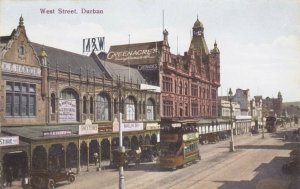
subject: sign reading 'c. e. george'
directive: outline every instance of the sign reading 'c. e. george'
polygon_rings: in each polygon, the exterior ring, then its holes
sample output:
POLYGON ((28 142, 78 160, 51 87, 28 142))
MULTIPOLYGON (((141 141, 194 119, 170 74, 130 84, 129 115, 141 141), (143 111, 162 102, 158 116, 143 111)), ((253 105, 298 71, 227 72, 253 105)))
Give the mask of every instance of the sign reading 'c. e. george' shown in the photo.
POLYGON ((105 37, 97 37, 93 38, 89 38, 83 39, 83 52, 99 51, 104 50, 105 50, 105 37))

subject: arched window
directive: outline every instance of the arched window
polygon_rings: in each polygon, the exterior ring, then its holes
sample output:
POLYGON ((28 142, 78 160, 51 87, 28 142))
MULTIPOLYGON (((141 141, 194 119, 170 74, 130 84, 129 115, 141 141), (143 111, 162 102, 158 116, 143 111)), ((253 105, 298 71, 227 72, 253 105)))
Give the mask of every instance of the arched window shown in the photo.
POLYGON ((136 120, 136 101, 134 97, 130 96, 126 98, 125 103, 125 108, 126 120, 136 120))
POLYGON ((83 113, 86 114, 87 112, 87 106, 86 108, 87 104, 87 100, 85 95, 83 98, 83 113))
POLYGON ((110 113, 111 115, 110 99, 108 95, 104 93, 101 93, 97 95, 96 108, 96 114, 97 120, 107 121, 112 119, 110 113))
POLYGON ((179 85, 179 94, 182 94, 182 82, 180 80, 179 85))
POLYGON ((93 112, 94 109, 94 105, 93 107, 94 102, 93 101, 93 97, 90 97, 90 114, 93 114, 94 110, 93 112))
POLYGON ((185 85, 185 95, 188 95, 188 86, 186 82, 185 85))
POLYGON ((59 122, 75 122, 80 120, 79 96, 77 92, 74 90, 69 88, 62 90, 59 102, 59 107, 58 105, 59 111, 59 122))
POLYGON ((51 95, 51 113, 54 114, 56 110, 55 101, 55 95, 53 92, 51 95))
POLYGON ((146 113, 147 117, 147 120, 154 120, 155 116, 155 114, 154 109, 155 111, 154 104, 155 104, 153 100, 152 99, 148 99, 147 102, 147 106, 146 110, 147 114, 146 113))

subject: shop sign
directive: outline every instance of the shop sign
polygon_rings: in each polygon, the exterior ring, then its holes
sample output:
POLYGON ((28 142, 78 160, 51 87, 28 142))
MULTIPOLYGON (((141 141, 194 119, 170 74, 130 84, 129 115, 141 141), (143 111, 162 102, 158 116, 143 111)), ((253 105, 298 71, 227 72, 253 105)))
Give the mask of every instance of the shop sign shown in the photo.
POLYGON ((76 114, 77 110, 76 105, 76 101, 75 99, 73 100, 59 100, 59 106, 58 104, 59 112, 59 122, 61 123, 76 122, 76 114))
POLYGON ((151 49, 143 49, 137 50, 125 51, 121 51, 117 52, 111 51, 108 53, 107 58, 109 60, 120 60, 137 59, 143 59, 154 58, 158 54, 158 50, 157 48, 153 48, 151 49))
POLYGON ((9 63, 6 62, 2 62, 2 70, 3 72, 7 72, 21 74, 35 76, 41 76, 41 69, 36 67, 25 65, 9 63))
POLYGON ((147 123, 146 126, 146 130, 155 130, 160 129, 160 125, 157 123, 147 123))
POLYGON ((83 39, 83 52, 100 51, 105 49, 105 37, 96 37, 94 38, 89 38, 83 39))
POLYGON ((119 131, 119 123, 117 118, 114 118, 113 125, 113 132, 115 132, 119 131))
POLYGON ((83 125, 79 125, 79 129, 78 134, 80 135, 93 134, 97 134, 98 132, 98 125, 96 124, 87 124, 83 125))
POLYGON ((196 139, 198 139, 199 136, 198 133, 185 133, 187 134, 183 134, 183 140, 186 141, 196 139))
POLYGON ((174 127, 181 127, 181 123, 172 123, 171 126, 174 127))
POLYGON ((5 137, 0 137, 0 146, 4 146, 17 145, 19 144, 19 136, 7 136, 5 137))
POLYGON ((158 70, 158 64, 149 64, 145 65, 138 65, 137 69, 138 67, 138 70, 143 71, 149 71, 158 70))
POLYGON ((122 123, 123 132, 124 131, 138 131, 143 130, 143 123, 139 122, 135 123, 122 123))
POLYGON ((72 134, 71 130, 55 130, 51 131, 43 131, 43 137, 50 136, 55 136, 68 135, 72 134))

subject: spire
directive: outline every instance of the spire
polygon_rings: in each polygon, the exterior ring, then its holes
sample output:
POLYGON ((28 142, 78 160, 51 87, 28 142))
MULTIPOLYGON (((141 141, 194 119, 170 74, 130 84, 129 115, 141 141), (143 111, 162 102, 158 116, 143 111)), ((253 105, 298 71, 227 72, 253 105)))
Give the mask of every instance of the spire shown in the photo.
POLYGON ((23 26, 24 24, 24 20, 21 13, 21 17, 19 19, 19 26, 23 26))
POLYGON ((218 50, 220 49, 218 49, 216 40, 215 39, 214 47, 215 48, 211 50, 211 53, 216 53, 216 54, 221 52, 218 50))
POLYGON ((168 31, 165 29, 164 28, 163 35, 163 41, 164 45, 168 45, 166 46, 170 45, 168 43, 168 31))

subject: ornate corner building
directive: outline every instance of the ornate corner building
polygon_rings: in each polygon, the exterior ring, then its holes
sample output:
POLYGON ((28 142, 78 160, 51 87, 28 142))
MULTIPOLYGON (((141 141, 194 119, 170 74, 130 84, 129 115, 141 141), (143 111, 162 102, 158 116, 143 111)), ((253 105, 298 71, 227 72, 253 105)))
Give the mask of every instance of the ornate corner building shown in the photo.
POLYGON ((160 111, 161 121, 170 120, 174 121, 179 120, 186 120, 191 119, 197 121, 208 118, 217 118, 218 111, 217 106, 218 87, 220 86, 220 52, 215 41, 213 50, 209 51, 204 37, 204 29, 203 24, 197 19, 193 27, 193 36, 190 45, 189 50, 182 55, 176 55, 171 53, 168 38, 168 32, 165 28, 163 32, 163 40, 154 42, 130 44, 111 46, 106 58, 109 61, 130 67, 137 68, 148 82, 160 86, 161 90, 160 99, 160 111))

